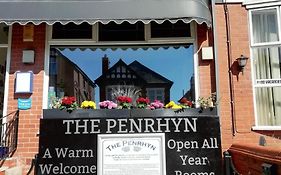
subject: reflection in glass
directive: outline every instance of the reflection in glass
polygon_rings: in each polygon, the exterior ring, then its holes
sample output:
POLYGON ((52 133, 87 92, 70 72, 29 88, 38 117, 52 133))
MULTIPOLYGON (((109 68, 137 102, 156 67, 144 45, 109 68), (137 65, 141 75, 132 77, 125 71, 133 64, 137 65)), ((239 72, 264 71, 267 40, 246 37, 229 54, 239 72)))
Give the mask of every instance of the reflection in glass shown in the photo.
POLYGON ((0 44, 8 44, 8 32, 9 30, 8 26, 7 26, 4 24, 0 24, 0 44))
POLYGON ((280 79, 281 77, 281 66, 280 68, 281 62, 281 48, 279 47, 270 47, 266 48, 254 48, 253 51, 253 57, 255 60, 255 71, 256 79, 280 79))
POLYGON ((279 40, 278 32, 277 13, 277 9, 270 9, 266 10, 261 10, 253 11, 252 14, 252 18, 253 24, 252 22, 253 37, 254 43, 274 42, 279 40))
POLYGON ((171 46, 153 46, 112 48, 108 47, 100 48, 78 48, 74 49, 62 48, 52 48, 50 58, 50 92, 54 91, 53 96, 61 96, 59 92, 64 92, 64 95, 74 96, 81 101, 86 100, 92 100, 96 102, 107 100, 111 100, 115 101, 116 96, 128 94, 135 99, 141 96, 150 98, 150 101, 159 100, 164 103, 168 103, 171 99, 176 102, 185 97, 191 101, 195 101, 194 71, 193 54, 193 45, 182 45, 177 47, 171 46), (78 80, 82 80, 86 81, 89 88, 82 88, 78 80), (75 79, 73 72, 79 72, 79 79, 75 79), (81 91, 85 93, 88 95, 81 95, 81 91), (61 84, 66 85, 68 86, 61 86, 61 84))
POLYGON ((259 126, 280 126, 281 124, 281 87, 264 87, 262 88, 256 88, 256 103, 257 107, 258 123, 259 126))
POLYGON ((7 52, 7 48, 0 48, 0 116, 1 118, 3 114, 3 110, 4 94, 4 86, 5 82, 6 62, 7 52))

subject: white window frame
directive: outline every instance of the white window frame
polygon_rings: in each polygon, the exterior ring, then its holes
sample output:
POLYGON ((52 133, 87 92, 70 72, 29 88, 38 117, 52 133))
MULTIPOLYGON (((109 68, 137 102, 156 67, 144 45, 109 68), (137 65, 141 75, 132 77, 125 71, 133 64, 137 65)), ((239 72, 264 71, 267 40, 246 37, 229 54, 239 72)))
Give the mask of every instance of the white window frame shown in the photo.
POLYGON ((191 37, 166 38, 159 39, 155 38, 150 38, 150 24, 145 24, 145 41, 126 41, 122 42, 98 41, 98 23, 94 24, 92 28, 93 30, 93 39, 52 39, 52 26, 46 24, 46 41, 44 69, 44 76, 43 105, 43 109, 48 109, 48 98, 49 76, 49 51, 51 47, 56 46, 81 46, 85 45, 97 47, 111 45, 115 45, 119 47, 122 46, 137 45, 141 46, 144 45, 171 44, 192 44, 194 48, 193 55, 194 68, 195 94, 195 99, 198 99, 200 95, 199 92, 200 87, 199 86, 199 70, 198 55, 197 33, 196 35, 197 27, 197 23, 193 21, 190 23, 191 37))
POLYGON ((281 44, 281 42, 280 37, 281 39, 280 32, 280 20, 279 22, 278 17, 280 17, 280 11, 279 9, 281 8, 275 7, 271 7, 267 8, 263 8, 255 9, 249 11, 250 13, 249 17, 250 25, 250 29, 251 39, 252 37, 251 42, 251 46, 253 47, 257 47, 261 46, 260 47, 276 45, 281 44), (278 26, 277 24, 279 31, 278 29, 278 33, 279 41, 273 42, 256 43, 254 43, 253 39, 254 37, 252 31, 253 26, 252 25, 252 12, 257 11, 270 10, 272 9, 276 9, 277 13, 277 20, 278 26))
MULTIPOLYGON (((250 41, 250 57, 252 70, 251 71, 252 76, 253 94, 254 109, 255 121, 255 126, 252 127, 253 130, 280 130, 281 126, 259 126, 258 123, 257 107, 256 100, 256 88, 267 87, 281 87, 281 83, 275 84, 266 84, 268 83, 260 84, 255 83, 258 81, 274 80, 276 79, 262 79, 256 80, 254 66, 253 50, 257 48, 277 47, 281 47, 281 6, 275 6, 273 7, 266 7, 250 9, 248 12, 249 14, 249 31, 251 40, 250 41), (276 9, 277 13, 277 18, 278 34, 279 40, 275 42, 256 43, 255 44, 253 40, 254 36, 253 37, 252 13, 255 11, 270 10, 272 9, 276 9)), ((260 7, 262 6, 257 6, 260 7)))
MULTIPOLYGON (((5 116, 7 115, 8 105, 9 81, 9 75, 10 69, 11 55, 12 31, 12 26, 6 26, 9 27, 8 39, 8 43, 4 44, 0 44, 0 48, 5 48, 7 49, 6 58, 6 65, 5 76, 4 93, 3 105, 3 109, 0 110, 3 110, 3 116, 5 116)), ((5 117, 2 122, 3 123, 5 123, 7 119, 5 117)))

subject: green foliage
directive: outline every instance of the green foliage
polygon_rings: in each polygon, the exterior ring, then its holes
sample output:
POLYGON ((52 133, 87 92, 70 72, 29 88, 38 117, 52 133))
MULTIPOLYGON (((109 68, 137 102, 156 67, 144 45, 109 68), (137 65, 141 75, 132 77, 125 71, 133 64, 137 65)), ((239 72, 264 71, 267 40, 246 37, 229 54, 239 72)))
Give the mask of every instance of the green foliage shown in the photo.
POLYGON ((197 101, 197 103, 198 103, 200 107, 205 109, 206 108, 212 108, 216 106, 217 104, 216 93, 212 93, 210 96, 206 97, 199 97, 197 101))

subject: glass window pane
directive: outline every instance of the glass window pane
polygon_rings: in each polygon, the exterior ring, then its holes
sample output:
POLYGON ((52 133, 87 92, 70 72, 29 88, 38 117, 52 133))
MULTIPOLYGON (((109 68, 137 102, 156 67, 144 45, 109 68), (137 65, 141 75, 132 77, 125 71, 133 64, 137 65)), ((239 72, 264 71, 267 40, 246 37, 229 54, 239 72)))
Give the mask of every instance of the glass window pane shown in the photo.
POLYGON ((146 95, 151 101, 158 100, 162 102, 166 101, 164 99, 164 89, 162 88, 149 88, 145 91, 147 91, 146 95))
POLYGON ((138 22, 135 24, 131 24, 128 22, 124 22, 120 24, 116 24, 115 22, 111 22, 107 24, 99 24, 99 41, 144 41, 145 37, 144 36, 144 23, 142 22, 138 22))
POLYGON ((54 39, 92 39, 92 25, 91 25, 87 23, 83 23, 79 25, 77 25, 73 23, 69 23, 65 25, 59 23, 55 23, 53 26, 53 30, 52 37, 54 39))
POLYGON ((267 10, 263 10, 253 11, 252 14, 252 25, 253 39, 254 43, 259 43, 270 42, 279 41, 278 31, 277 14, 277 10, 275 9, 271 9, 267 10))
POLYGON ((50 71, 49 86, 55 96, 59 97, 60 92, 64 92, 64 95, 74 96, 78 99, 84 99, 83 94, 81 90, 80 81, 89 79, 96 83, 92 88, 93 90, 92 96, 91 99, 97 103, 106 100, 115 100, 115 96, 128 94, 131 98, 136 94, 143 97, 148 96, 152 102, 156 99, 166 103, 172 100, 177 102, 184 97, 191 101, 195 101, 194 96, 194 80, 193 45, 181 45, 176 47, 167 45, 155 45, 151 48, 139 46, 136 50, 136 46, 133 47, 127 46, 127 48, 106 47, 99 48, 89 46, 89 49, 79 48, 75 49, 69 48, 59 48, 52 47, 50 51, 50 71), (81 76, 78 80, 73 73, 75 70, 81 72, 81 76), (107 55, 108 60, 104 59, 105 55, 107 55), (147 90, 152 89, 151 92, 147 90))
POLYGON ((8 26, 7 26, 4 24, 0 24, 0 44, 8 44, 8 32, 9 30, 8 26))
POLYGON ((0 117, 2 117, 3 113, 3 108, 4 92, 5 76, 6 68, 5 70, 6 66, 5 67, 6 63, 7 49, 7 48, 0 48, 0 117))
POLYGON ((281 47, 269 47, 265 48, 254 48, 253 51, 253 57, 254 61, 255 73, 256 79, 280 79, 281 77, 281 47))
POLYGON ((265 87, 263 88, 256 88, 256 104, 258 120, 258 125, 261 126, 276 126, 281 125, 281 87, 265 87))
POLYGON ((179 21, 174 24, 168 21, 166 21, 161 24, 159 24, 155 22, 151 22, 151 38, 171 37, 191 37, 190 24, 191 23, 187 24, 181 21, 179 21))

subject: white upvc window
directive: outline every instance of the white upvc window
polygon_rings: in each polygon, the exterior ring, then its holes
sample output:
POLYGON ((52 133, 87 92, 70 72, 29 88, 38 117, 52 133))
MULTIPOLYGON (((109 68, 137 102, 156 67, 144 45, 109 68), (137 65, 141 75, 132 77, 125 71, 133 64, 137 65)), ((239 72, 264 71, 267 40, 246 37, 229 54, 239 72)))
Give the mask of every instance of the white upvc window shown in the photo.
POLYGON ((253 85, 255 110, 256 120, 255 124, 255 128, 260 129, 273 129, 277 127, 281 127, 281 29, 280 25, 281 19, 280 12, 281 6, 275 6, 277 7, 263 8, 250 10, 250 20, 251 42, 251 56, 253 71, 253 85))

